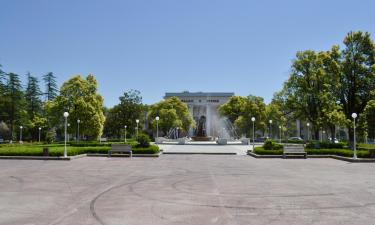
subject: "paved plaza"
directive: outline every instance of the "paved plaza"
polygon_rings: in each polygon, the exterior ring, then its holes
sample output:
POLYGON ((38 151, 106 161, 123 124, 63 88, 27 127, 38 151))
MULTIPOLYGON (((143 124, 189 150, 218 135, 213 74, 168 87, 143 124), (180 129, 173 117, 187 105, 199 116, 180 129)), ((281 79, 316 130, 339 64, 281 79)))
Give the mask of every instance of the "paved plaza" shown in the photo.
POLYGON ((0 224, 94 224, 165 225, 169 224, 180 225, 202 225, 217 224, 224 225, 237 224, 242 225, 301 224, 351 225, 374 224, 375 212, 375 183, 374 174, 375 164, 349 163, 332 159, 255 159, 249 156, 237 155, 163 155, 159 158, 123 158, 87 157, 68 161, 0 160, 0 224))

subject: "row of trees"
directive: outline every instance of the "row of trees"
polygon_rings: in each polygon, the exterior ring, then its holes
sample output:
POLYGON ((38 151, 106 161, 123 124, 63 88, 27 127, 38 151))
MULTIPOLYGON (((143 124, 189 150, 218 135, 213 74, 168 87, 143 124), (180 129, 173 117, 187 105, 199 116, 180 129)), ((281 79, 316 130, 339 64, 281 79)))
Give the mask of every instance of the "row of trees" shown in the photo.
POLYGON ((287 130, 293 120, 298 119, 307 123, 311 124, 313 138, 318 140, 320 130, 329 130, 333 136, 336 126, 343 126, 348 128, 350 140, 353 141, 353 122, 352 113, 358 113, 359 131, 359 137, 375 136, 375 45, 368 32, 349 32, 344 40, 344 47, 341 51, 339 46, 335 45, 330 50, 317 52, 312 50, 298 52, 292 64, 290 77, 284 84, 283 89, 275 94, 272 101, 268 106, 264 103, 262 98, 253 96, 245 97, 236 96, 220 108, 221 114, 229 118, 243 134, 249 134, 252 125, 251 116, 257 118, 256 123, 257 130, 265 131, 267 127, 267 121, 272 120, 287 130))
POLYGON ((25 134, 31 137, 36 138, 38 134, 38 128, 47 126, 47 121, 43 107, 45 102, 53 100, 58 94, 58 91, 54 74, 51 72, 46 74, 42 77, 45 87, 44 91, 41 90, 38 78, 28 73, 26 74, 27 80, 25 87, 21 84, 20 75, 13 73, 7 73, 2 70, 0 65, 0 135, 2 138, 13 139, 15 135, 15 130, 21 126, 31 128, 25 134))
POLYGON ((40 127, 42 130, 42 137, 48 136, 52 141, 56 135, 61 136, 63 125, 63 112, 67 111, 70 115, 68 119, 69 123, 69 133, 77 135, 77 120, 83 121, 80 125, 81 134, 85 134, 89 138, 95 139, 102 134, 105 119, 104 114, 103 98, 97 92, 97 82, 93 75, 88 75, 85 79, 78 75, 70 79, 61 86, 60 90, 58 88, 55 75, 51 72, 47 73, 42 78, 44 85, 44 91, 41 90, 39 79, 29 73, 25 74, 27 78, 26 85, 22 85, 21 80, 19 75, 14 73, 7 73, 0 69, 0 137, 4 139, 17 140, 16 134, 20 133, 20 127, 23 127, 23 140, 38 140, 39 132, 40 127))

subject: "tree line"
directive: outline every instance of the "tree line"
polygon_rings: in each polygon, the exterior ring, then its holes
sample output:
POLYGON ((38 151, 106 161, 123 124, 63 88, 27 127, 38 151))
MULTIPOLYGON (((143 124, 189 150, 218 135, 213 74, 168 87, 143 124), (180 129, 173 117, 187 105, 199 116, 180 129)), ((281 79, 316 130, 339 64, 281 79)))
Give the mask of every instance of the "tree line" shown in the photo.
POLYGON ((282 130, 288 130, 292 121, 298 119, 304 122, 303 126, 310 125, 312 139, 319 140, 320 131, 328 131, 333 138, 338 126, 346 127, 349 134, 349 140, 353 141, 353 122, 352 113, 358 113, 358 135, 362 141, 368 136, 375 137, 375 45, 369 32, 349 32, 343 41, 344 45, 342 49, 337 45, 326 51, 319 51, 309 50, 297 52, 296 57, 292 62, 290 76, 283 86, 282 90, 274 94, 272 102, 268 105, 264 104, 263 99, 255 96, 243 97, 236 96, 220 108, 221 113, 235 123, 240 132, 245 133, 251 131, 251 117, 257 118, 256 125, 259 130, 266 131, 269 120, 273 120, 275 130, 275 124, 282 126, 282 130))

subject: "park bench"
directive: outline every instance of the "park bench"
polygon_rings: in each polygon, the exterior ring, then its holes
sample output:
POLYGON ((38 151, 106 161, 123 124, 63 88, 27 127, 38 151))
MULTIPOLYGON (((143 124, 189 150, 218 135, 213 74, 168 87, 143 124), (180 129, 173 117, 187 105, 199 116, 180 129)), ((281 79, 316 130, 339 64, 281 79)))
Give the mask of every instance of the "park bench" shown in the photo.
POLYGON ((299 156, 303 155, 305 159, 307 158, 307 154, 304 149, 304 146, 302 145, 284 145, 283 153, 283 157, 284 159, 289 155, 295 156, 299 156))
POLYGON ((108 152, 108 157, 112 157, 110 156, 114 153, 124 153, 129 154, 130 157, 132 157, 132 149, 130 145, 122 144, 113 144, 112 143, 111 148, 108 152))

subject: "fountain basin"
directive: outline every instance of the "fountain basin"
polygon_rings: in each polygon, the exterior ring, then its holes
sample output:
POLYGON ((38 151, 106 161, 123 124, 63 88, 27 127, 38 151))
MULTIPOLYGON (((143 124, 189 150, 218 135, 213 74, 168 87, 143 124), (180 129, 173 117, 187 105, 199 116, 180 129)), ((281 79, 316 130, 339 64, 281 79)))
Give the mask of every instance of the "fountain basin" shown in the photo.
POLYGON ((217 144, 222 145, 227 145, 228 140, 224 138, 220 138, 217 140, 217 144))
POLYGON ((192 137, 192 140, 195 141, 211 141, 212 139, 212 137, 202 136, 196 136, 192 137))

